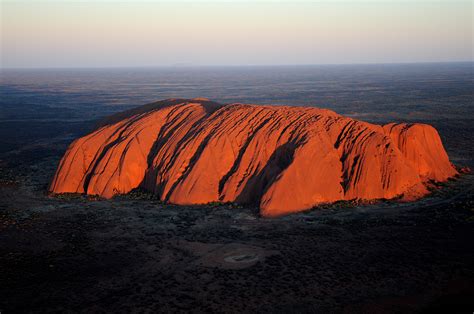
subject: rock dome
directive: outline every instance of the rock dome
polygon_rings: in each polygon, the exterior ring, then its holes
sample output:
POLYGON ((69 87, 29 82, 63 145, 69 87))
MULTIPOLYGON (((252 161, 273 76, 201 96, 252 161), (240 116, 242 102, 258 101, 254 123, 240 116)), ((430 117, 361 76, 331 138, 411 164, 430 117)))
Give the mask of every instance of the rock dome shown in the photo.
POLYGON ((109 117, 92 133, 76 140, 71 144, 61 161, 50 187, 52 193, 85 193, 110 198, 117 194, 126 193, 138 187, 148 190, 164 201, 177 204, 203 204, 214 202, 258 203, 263 216, 275 216, 309 209, 319 204, 352 199, 366 200, 400 198, 412 200, 428 194, 427 185, 430 181, 444 181, 458 173, 450 163, 437 131, 427 124, 398 124, 376 125, 348 118, 329 110, 310 107, 301 107, 237 104, 221 105, 203 98, 189 99, 171 99, 150 104, 109 117))

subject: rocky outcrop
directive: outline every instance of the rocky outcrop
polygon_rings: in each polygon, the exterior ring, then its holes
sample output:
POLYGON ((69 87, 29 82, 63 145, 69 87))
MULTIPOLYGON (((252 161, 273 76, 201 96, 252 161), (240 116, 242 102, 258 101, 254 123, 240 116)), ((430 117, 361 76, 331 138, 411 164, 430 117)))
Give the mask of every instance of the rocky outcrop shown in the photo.
POLYGON ((96 131, 73 142, 62 159, 50 187, 52 193, 74 192, 98 195, 108 198, 140 187, 156 194, 161 200, 177 204, 203 204, 216 201, 260 204, 261 213, 266 216, 274 216, 308 209, 319 204, 343 200, 364 199, 362 200, 401 198, 411 200, 427 194, 427 183, 431 181, 444 181, 458 173, 450 163, 436 129, 426 124, 390 124, 383 126, 366 123, 341 116, 330 110, 308 107, 271 106, 236 104, 222 106, 204 99, 174 99, 155 103, 110 117, 96 131))

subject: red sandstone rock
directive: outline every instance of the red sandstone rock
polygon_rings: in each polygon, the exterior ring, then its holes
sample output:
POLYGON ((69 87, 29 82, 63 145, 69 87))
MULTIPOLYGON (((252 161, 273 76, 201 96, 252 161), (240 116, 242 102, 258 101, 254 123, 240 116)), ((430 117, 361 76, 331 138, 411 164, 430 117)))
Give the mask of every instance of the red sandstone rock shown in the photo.
POLYGON ((274 216, 305 210, 322 203, 355 199, 368 200, 401 197, 407 200, 416 199, 428 193, 426 185, 430 180, 441 182, 457 174, 450 162, 436 130, 432 126, 421 124, 390 124, 383 126, 366 123, 341 116, 329 110, 305 107, 267 106, 236 104, 221 106, 205 99, 179 100, 174 99, 155 103, 113 116, 104 122, 98 130, 73 142, 62 159, 50 187, 52 193, 74 192, 100 195, 107 198, 141 187, 154 193, 162 200, 178 204, 203 204, 215 201, 249 203, 258 202, 263 216, 274 216))

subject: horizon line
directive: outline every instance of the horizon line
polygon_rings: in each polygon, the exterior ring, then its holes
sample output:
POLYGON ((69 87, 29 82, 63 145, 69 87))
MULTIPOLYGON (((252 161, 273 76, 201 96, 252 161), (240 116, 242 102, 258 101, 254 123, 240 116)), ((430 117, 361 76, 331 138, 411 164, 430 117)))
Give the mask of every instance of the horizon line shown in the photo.
POLYGON ((73 70, 88 69, 140 69, 163 68, 218 68, 227 67, 231 68, 246 67, 293 67, 316 66, 334 66, 357 65, 399 65, 422 64, 449 64, 470 63, 474 63, 474 60, 460 60, 458 61, 419 61, 397 62, 365 62, 343 63, 319 63, 297 64, 234 64, 188 64, 184 63, 182 64, 160 65, 127 65, 97 66, 51 66, 17 67, 0 67, 0 71, 7 70, 52 70, 69 69, 73 70))

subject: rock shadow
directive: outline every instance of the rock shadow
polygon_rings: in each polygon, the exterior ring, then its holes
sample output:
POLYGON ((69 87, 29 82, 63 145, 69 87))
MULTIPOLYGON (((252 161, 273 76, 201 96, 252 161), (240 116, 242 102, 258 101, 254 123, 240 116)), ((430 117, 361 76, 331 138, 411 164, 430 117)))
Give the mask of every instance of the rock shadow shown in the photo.
POLYGON ((252 175, 247 181, 240 194, 236 198, 234 202, 244 204, 258 204, 262 197, 283 172, 286 169, 290 166, 294 159, 295 150, 306 140, 304 139, 297 139, 288 142, 280 146, 275 150, 262 170, 252 175))

